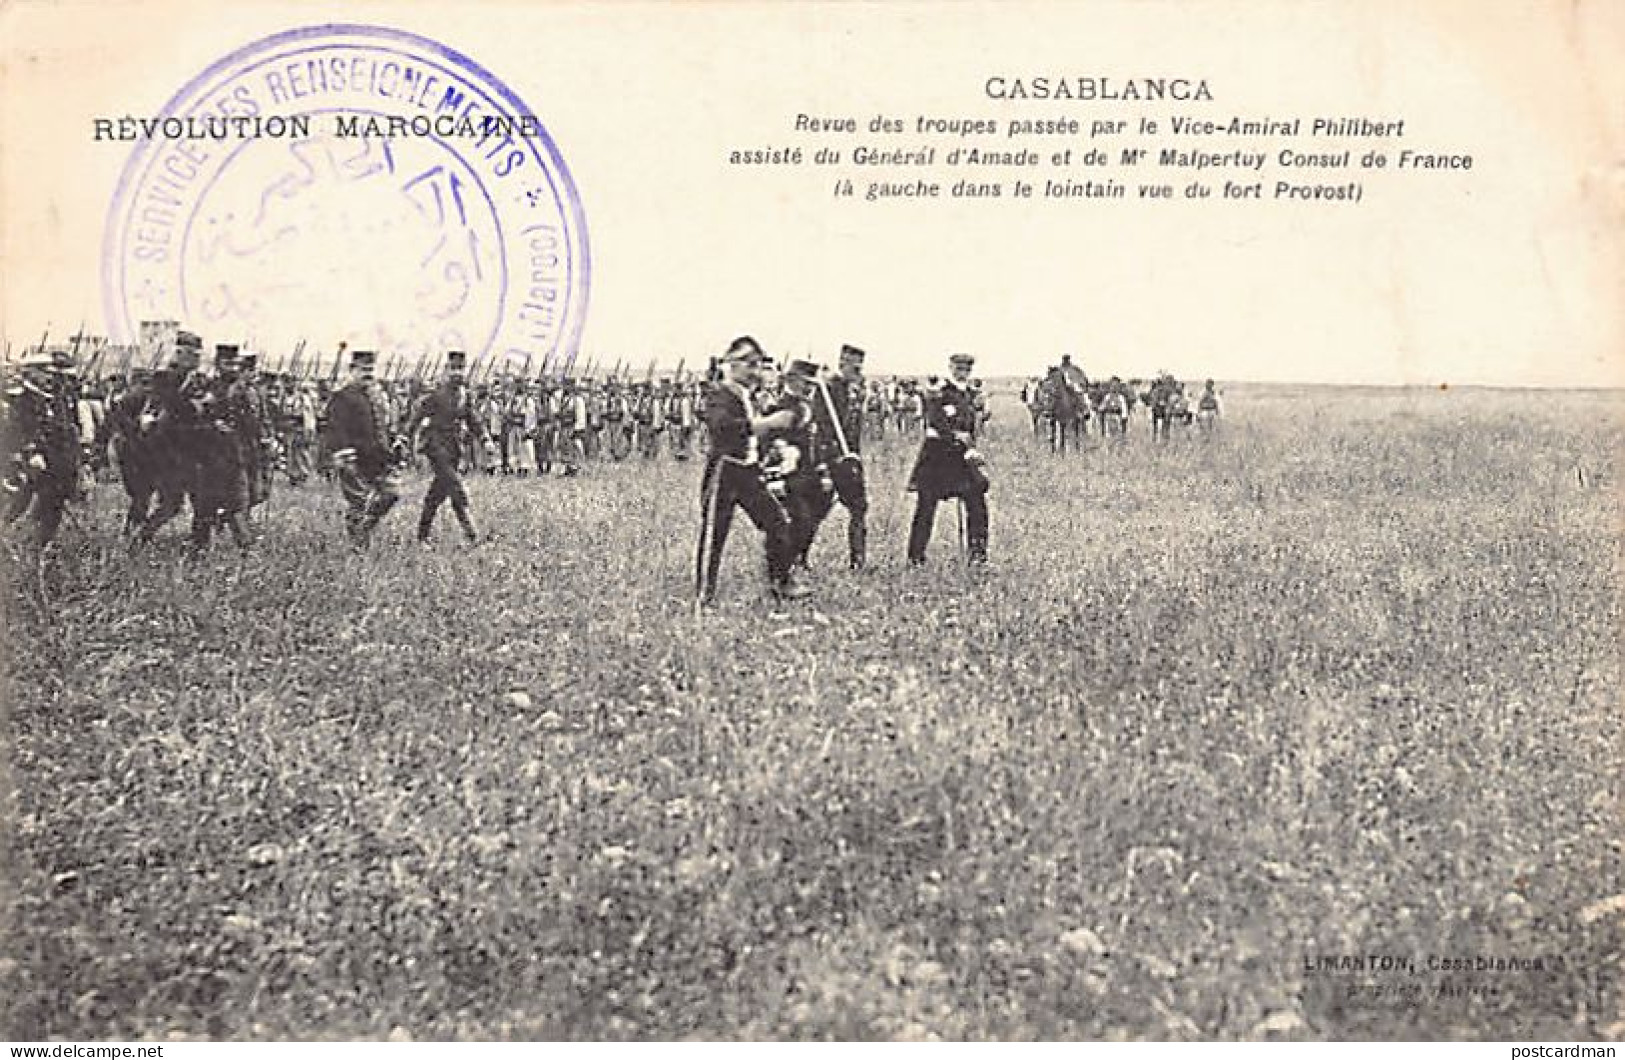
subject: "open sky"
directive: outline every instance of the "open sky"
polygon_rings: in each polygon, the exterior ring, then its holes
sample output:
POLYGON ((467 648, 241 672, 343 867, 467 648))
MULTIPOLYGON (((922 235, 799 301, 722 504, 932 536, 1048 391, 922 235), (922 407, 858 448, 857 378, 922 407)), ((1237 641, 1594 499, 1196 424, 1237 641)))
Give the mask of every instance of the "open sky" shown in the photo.
MULTIPOLYGON (((878 374, 938 372, 950 351, 975 352, 985 376, 1035 373, 1067 352, 1093 373, 1341 383, 1590 386, 1625 384, 1625 16, 1613 0, 1369 2, 982 4, 371 4, 115 4, 23 0, 0 8, 0 327, 13 345, 36 342, 43 329, 105 331, 102 254, 108 207, 133 144, 92 141, 96 117, 155 116, 173 94, 218 58, 260 37, 327 18, 378 23, 424 35, 475 59, 507 85, 547 127, 579 190, 593 267, 582 357, 696 364, 745 331, 771 349, 830 362, 842 341, 866 346, 878 374), (1070 139, 1075 149, 1180 146, 1166 131, 1172 117, 1405 120, 1405 135, 1388 148, 1472 155, 1471 171, 1336 172, 1307 181, 1365 184, 1360 203, 1134 201, 1135 174, 1114 169, 1131 199, 862 202, 865 181, 899 174, 855 167, 729 167, 729 151, 787 146, 952 147, 944 138, 868 134, 869 119, 882 115, 913 124, 915 118, 1154 118, 1162 135, 1070 139), (1205 81, 1214 99, 1180 104, 989 99, 983 85, 991 78, 1176 77, 1205 81), (857 120, 859 135, 818 139, 792 131, 797 114, 857 120), (855 177, 856 202, 830 194, 836 175, 855 177)), ((367 321, 403 319, 399 287, 382 282, 400 248, 318 226, 271 265, 292 283, 252 341, 269 349, 377 341, 367 321)), ((1279 177, 1273 145, 1245 139, 1185 147, 1266 149, 1265 196, 1279 177)), ((1304 137, 1294 146, 1320 152, 1379 145, 1304 137)), ((248 341, 246 336, 192 324, 211 341, 248 341)), ((1183 190, 1190 172, 1143 170, 1183 190)), ((1035 144, 1045 156, 1063 144, 1052 136, 1035 144)))

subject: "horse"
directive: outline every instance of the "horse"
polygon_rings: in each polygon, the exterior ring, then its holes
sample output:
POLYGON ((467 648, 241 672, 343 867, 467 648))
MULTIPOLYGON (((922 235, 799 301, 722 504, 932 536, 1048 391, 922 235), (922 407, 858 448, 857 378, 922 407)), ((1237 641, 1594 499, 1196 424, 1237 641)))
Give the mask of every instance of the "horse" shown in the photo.
POLYGON ((1131 410, 1131 401, 1127 389, 1120 383, 1115 381, 1099 385, 1091 391, 1091 398, 1100 427, 1102 437, 1117 445, 1126 439, 1128 420, 1131 410))
POLYGON ((1189 411, 1182 387, 1173 377, 1164 373, 1157 378, 1142 398, 1150 410, 1154 440, 1167 441, 1171 435, 1171 428, 1177 417, 1184 425, 1189 423, 1189 411))
POLYGON ((1051 452, 1065 452, 1069 442, 1074 450, 1079 450, 1086 435, 1090 410, 1083 391, 1078 389, 1058 367, 1052 369, 1036 390, 1034 405, 1045 425, 1051 452))

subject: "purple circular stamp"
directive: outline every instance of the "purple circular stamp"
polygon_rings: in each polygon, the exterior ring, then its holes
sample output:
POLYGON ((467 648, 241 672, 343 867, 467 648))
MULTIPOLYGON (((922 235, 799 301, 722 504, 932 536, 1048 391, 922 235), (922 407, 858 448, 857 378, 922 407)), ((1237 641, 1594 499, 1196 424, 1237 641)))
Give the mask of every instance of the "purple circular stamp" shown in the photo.
POLYGON ((571 175, 545 128, 514 94, 476 62, 438 43, 404 31, 368 25, 333 24, 293 29, 253 42, 216 62, 180 90, 144 129, 122 173, 108 216, 103 249, 103 289, 108 328, 121 341, 133 341, 141 320, 177 320, 193 330, 277 352, 306 337, 319 350, 339 339, 407 358, 457 348, 500 365, 563 363, 578 344, 587 304, 590 266, 585 221, 571 175))

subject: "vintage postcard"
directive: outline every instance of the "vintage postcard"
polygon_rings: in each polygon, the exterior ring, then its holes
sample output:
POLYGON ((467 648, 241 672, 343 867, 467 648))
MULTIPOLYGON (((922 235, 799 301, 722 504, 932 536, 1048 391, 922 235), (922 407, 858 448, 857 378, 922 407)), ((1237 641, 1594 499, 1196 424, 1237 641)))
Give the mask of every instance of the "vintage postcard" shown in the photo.
POLYGON ((1607 0, 931 2, 194 3, 15 0, 0 6, 0 337, 4 343, 4 765, 0 1037, 18 1041, 130 1039, 1602 1039, 1625 1036, 1620 760, 1620 445, 1625 436, 1625 7, 1607 0))

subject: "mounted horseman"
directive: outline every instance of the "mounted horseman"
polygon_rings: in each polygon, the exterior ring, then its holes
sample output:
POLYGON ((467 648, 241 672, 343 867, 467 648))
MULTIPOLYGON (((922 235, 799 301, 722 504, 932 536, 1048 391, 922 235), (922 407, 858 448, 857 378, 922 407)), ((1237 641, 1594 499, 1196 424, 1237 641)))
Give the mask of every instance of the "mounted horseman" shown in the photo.
POLYGON ((1070 355, 1063 355, 1060 364, 1052 366, 1043 382, 1039 385, 1036 402, 1052 452, 1065 452, 1069 442, 1074 450, 1080 449, 1088 427, 1090 407, 1087 397, 1089 382, 1083 370, 1072 363, 1070 355))

